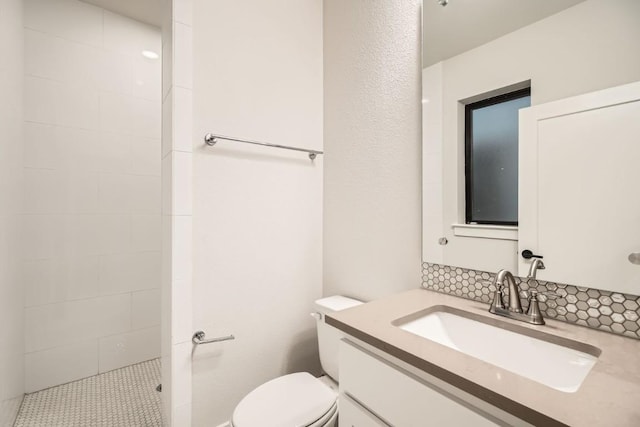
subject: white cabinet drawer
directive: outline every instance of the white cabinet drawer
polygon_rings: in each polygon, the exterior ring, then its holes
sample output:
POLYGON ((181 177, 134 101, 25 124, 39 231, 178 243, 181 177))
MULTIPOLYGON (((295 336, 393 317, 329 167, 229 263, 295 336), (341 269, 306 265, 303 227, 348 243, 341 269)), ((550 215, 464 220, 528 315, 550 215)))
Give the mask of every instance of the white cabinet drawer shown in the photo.
POLYGON ((348 341, 342 340, 340 350, 340 375, 339 382, 341 394, 351 396, 389 425, 403 427, 446 426, 450 425, 463 426, 495 426, 496 424, 473 410, 458 399, 396 367, 348 341))
POLYGON ((346 395, 340 395, 339 402, 339 427, 388 427, 388 425, 384 423, 368 411, 346 395))

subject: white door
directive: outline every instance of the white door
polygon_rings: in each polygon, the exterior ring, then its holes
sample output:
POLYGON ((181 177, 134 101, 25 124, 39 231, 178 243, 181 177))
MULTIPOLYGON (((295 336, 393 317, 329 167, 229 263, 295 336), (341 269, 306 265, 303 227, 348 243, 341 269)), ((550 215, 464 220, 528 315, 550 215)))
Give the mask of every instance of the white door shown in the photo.
MULTIPOLYGON (((640 266, 629 262, 629 255, 640 251, 640 82, 536 106, 522 111, 520 116, 519 207, 519 252, 528 249, 543 256, 547 269, 538 273, 539 279, 636 294, 640 294, 640 266)), ((525 276, 530 262, 519 256, 519 275, 525 276)))

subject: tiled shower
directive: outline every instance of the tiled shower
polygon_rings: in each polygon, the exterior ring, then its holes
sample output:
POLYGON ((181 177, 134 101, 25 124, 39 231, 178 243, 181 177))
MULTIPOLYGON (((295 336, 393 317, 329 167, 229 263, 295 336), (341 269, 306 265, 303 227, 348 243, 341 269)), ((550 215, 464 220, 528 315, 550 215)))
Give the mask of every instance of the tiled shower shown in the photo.
POLYGON ((24 29, 25 57, 24 213, 25 233, 23 264, 25 296, 26 368, 26 391, 31 392, 159 356, 160 208, 160 99, 161 65, 159 58, 152 59, 141 56, 143 51, 161 53, 160 30, 85 3, 29 0, 25 2, 24 29))
POLYGON ((17 258, 19 287, 23 293, 24 345, 24 393, 30 393, 160 357, 161 203, 161 34, 158 28, 77 0, 23 0, 22 4, 23 68, 23 117, 20 170, 21 208, 17 213, 22 224, 17 258))

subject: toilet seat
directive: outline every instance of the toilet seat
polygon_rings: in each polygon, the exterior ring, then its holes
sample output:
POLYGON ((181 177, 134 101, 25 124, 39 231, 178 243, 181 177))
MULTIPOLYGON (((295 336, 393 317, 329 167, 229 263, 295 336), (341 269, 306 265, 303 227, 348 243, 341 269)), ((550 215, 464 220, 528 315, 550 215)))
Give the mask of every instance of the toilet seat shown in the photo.
POLYGON ((320 380, 305 372, 286 375, 275 379, 261 385, 246 396, 238 405, 234 411, 232 419, 232 427, 290 427, 317 427, 325 425, 337 415, 337 393, 320 380))

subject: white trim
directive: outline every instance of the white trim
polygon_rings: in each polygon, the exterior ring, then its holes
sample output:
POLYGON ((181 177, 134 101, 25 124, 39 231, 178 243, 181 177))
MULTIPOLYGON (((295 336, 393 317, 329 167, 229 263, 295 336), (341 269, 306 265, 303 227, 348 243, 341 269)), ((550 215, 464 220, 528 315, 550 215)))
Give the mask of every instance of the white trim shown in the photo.
POLYGON ((508 226, 477 224, 452 224, 452 228, 455 236, 481 238, 505 240, 518 241, 518 226, 508 226))

